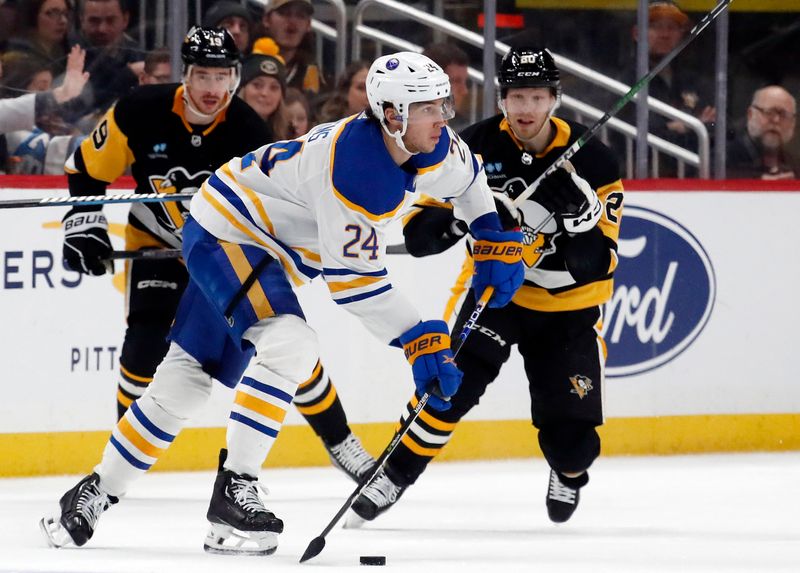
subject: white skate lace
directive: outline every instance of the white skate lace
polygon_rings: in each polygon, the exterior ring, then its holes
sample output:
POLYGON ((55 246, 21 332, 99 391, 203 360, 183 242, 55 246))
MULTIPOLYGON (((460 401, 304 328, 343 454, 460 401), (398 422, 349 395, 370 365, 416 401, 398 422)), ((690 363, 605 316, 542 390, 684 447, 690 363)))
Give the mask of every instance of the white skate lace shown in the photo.
POLYGON ((402 489, 391 481, 385 473, 381 473, 368 487, 363 490, 362 494, 380 508, 388 506, 395 503, 402 489))
POLYGON ((341 443, 330 448, 330 453, 338 464, 347 472, 360 476, 373 465, 375 460, 366 452, 358 439, 353 434, 349 434, 341 443))
POLYGON ((563 484, 558 477, 557 473, 554 471, 550 471, 550 486, 548 496, 552 500, 570 504, 574 504, 576 496, 577 490, 569 487, 563 484))
POLYGON ((230 490, 233 494, 235 503, 249 513, 262 512, 267 511, 258 492, 259 488, 266 496, 269 492, 268 489, 261 484, 256 480, 250 480, 241 478, 231 477, 230 490))
POLYGON ((94 484, 91 484, 82 490, 79 496, 76 509, 86 520, 93 531, 100 516, 111 504, 109 497, 94 484))

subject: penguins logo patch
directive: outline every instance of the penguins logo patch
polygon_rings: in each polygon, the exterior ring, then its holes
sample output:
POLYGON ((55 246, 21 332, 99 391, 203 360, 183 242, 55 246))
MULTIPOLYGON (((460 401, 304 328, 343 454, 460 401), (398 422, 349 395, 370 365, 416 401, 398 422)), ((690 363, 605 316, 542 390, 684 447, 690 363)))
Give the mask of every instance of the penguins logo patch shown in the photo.
POLYGON ((582 375, 576 375, 569 378, 571 385, 572 383, 573 388, 569 393, 575 394, 582 400, 593 388, 591 379, 582 375))

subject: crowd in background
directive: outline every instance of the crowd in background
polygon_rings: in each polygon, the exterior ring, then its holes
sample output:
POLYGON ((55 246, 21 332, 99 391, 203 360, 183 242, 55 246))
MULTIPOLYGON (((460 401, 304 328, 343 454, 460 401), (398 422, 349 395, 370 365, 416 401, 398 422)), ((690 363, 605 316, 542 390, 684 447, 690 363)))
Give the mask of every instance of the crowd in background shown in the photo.
MULTIPOLYGON (((136 85, 171 82, 176 76, 166 48, 147 51, 129 35, 133 15, 129 0, 47 0, 7 0, 0 5, 0 102, 33 93, 47 94, 64 82, 70 53, 77 45, 86 77, 72 75, 81 84, 78 95, 56 105, 45 105, 37 98, 32 122, 21 129, 9 120, 23 102, 0 106, 0 172, 30 174, 63 172, 63 162, 107 108, 136 85)), ((316 60, 311 22, 315 9, 310 0, 269 0, 265 3, 222 0, 206 5, 201 25, 227 28, 243 55, 241 81, 237 94, 264 119, 274 140, 298 137, 315 125, 362 111, 367 105, 365 82, 369 61, 354 61, 337 78, 325 73, 316 60)), ((768 77, 741 88, 731 99, 731 128, 727 145, 728 177, 783 179, 800 177, 800 161, 797 154, 795 86, 768 77)), ((701 120, 712 134, 716 117, 709 57, 703 73, 694 66, 676 63, 666 68, 649 86, 651 95, 701 120)), ((428 43, 424 53, 442 66, 450 77, 458 115, 449 123, 457 131, 467 126, 469 101, 468 65, 480 68, 479 58, 450 42, 428 43)), ((691 17, 671 0, 651 0, 647 39, 652 66, 679 44, 694 22, 691 17)), ((504 10, 520 16, 514 2, 499 2, 498 9, 503 22, 518 22, 505 41, 542 42, 555 50, 562 47, 542 30, 547 18, 529 24, 508 18, 504 10)), ((683 123, 651 114, 650 132, 690 150, 697 147, 695 134, 683 123)), ((594 67, 631 85, 636 79, 633 65, 606 72, 600 62, 594 67)), ((565 92, 592 98, 592 90, 565 82, 565 92)), ((659 176, 674 176, 677 172, 667 159, 660 164, 659 176)), ((622 120, 636 121, 632 105, 622 112, 622 120)), ((608 108, 611 100, 598 96, 594 103, 601 109, 608 108)), ((630 33, 634 44, 642 34, 634 26, 630 33)), ((612 140, 610 144, 621 153, 625 142, 612 140)), ((577 46, 587 39, 574 39, 577 46)))

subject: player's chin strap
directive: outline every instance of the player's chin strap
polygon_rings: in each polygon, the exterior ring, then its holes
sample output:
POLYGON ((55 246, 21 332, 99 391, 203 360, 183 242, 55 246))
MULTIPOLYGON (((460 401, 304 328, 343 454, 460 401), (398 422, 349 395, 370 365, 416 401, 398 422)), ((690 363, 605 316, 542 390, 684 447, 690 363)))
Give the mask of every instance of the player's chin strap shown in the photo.
POLYGON ((238 66, 233 68, 234 74, 234 84, 228 89, 227 98, 221 107, 213 113, 207 114, 202 112, 194 105, 190 96, 187 84, 187 79, 190 75, 193 67, 191 65, 187 67, 182 79, 183 90, 182 97, 185 105, 188 110, 199 119, 198 123, 205 124, 213 122, 216 117, 229 106, 235 93, 238 89, 241 79, 241 74, 238 66))
POLYGON ((402 115, 402 128, 394 133, 391 132, 388 127, 385 120, 381 121, 381 126, 388 135, 393 138, 402 151, 411 155, 415 155, 420 152, 412 152, 407 149, 402 138, 406 133, 408 125, 408 121, 406 117, 402 115))

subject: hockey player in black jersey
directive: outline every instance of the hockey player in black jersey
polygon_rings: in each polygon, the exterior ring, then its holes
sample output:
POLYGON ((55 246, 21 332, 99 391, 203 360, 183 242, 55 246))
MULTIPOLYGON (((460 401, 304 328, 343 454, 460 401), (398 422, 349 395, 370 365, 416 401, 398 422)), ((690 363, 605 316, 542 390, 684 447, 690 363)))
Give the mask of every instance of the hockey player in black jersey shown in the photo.
MULTIPOLYGON (((130 169, 136 183, 136 193, 168 193, 196 191, 207 177, 233 156, 240 156, 269 142, 265 124, 243 100, 234 96, 240 77, 240 54, 230 34, 222 29, 192 28, 182 46, 183 74, 181 83, 141 87, 112 106, 66 164, 71 196, 104 194, 107 186, 130 169)), ((142 398, 169 346, 167 336, 189 276, 181 259, 140 259, 126 263, 127 328, 120 359, 120 377, 117 397, 119 427, 136 427, 135 400, 142 398)), ((310 379, 300 385, 294 403, 322 440, 334 464, 357 482, 375 463, 350 430, 340 400, 322 365, 318 363, 310 379)), ((42 523, 52 545, 83 545, 92 535, 98 515, 116 500, 124 481, 112 470, 85 478, 61 499, 62 516, 42 523), (103 481, 116 481, 117 490, 105 491, 103 481)), ((71 269, 89 275, 102 275, 109 271, 111 250, 107 222, 99 206, 73 207, 63 219, 65 264, 71 269)), ((128 250, 176 248, 181 247, 183 222, 188 212, 188 201, 132 204, 124 241, 128 250)))
MULTIPOLYGON (((606 349, 601 336, 601 305, 611 297, 613 272, 617 264, 616 245, 622 211, 623 193, 617 160, 606 146, 592 139, 572 157, 570 171, 560 168, 543 180, 532 196, 517 208, 512 201, 566 150, 586 128, 552 115, 560 95, 560 73, 547 49, 512 49, 503 59, 498 76, 500 91, 499 106, 503 113, 467 128, 461 135, 475 153, 481 156, 505 225, 521 227, 525 237, 523 257, 526 267, 525 282, 507 307, 485 309, 479 319, 480 327, 468 338, 456 359, 464 380, 448 411, 436 412, 426 407, 389 459, 384 472, 354 501, 350 526, 370 520, 390 508, 448 442, 457 422, 476 404, 509 357, 514 344, 523 358, 530 389, 532 424, 537 428, 539 445, 551 469, 546 499, 547 514, 554 523, 567 522, 578 505, 580 489, 588 483, 588 469, 600 452, 600 440, 595 428, 603 423, 603 372, 606 349), (538 234, 533 232, 550 212, 556 215, 538 234)), ((405 220, 406 247, 413 256, 436 254, 457 243, 466 231, 447 204, 421 200, 405 220)), ((448 319, 456 318, 453 331, 458 332, 474 308, 474 297, 469 293, 472 258, 468 257, 447 309, 448 319)), ((416 395, 409 405, 405 417, 417 403, 416 395)))

